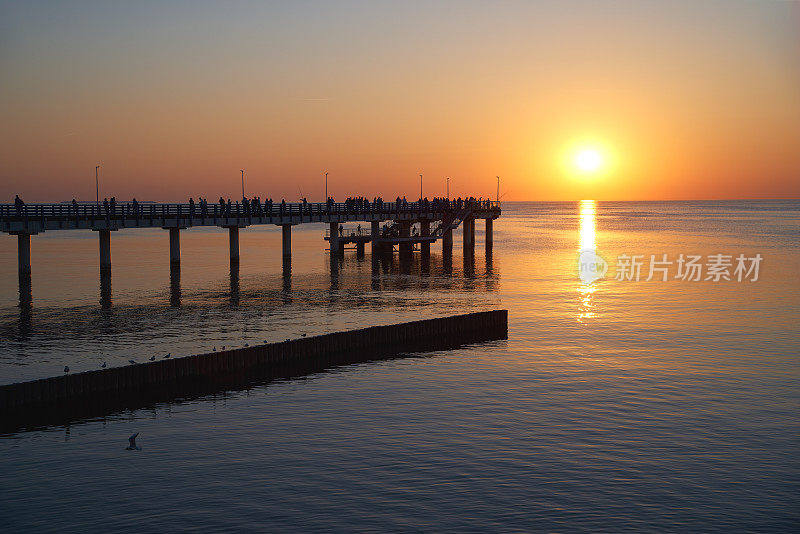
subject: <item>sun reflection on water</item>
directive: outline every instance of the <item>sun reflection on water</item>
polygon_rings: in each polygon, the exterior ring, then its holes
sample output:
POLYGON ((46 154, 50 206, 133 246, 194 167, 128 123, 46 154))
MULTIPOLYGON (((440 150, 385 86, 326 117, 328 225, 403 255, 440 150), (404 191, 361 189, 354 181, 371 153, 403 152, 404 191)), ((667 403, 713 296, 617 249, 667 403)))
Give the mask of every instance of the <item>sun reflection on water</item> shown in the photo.
POLYGON ((594 251, 596 248, 595 221, 595 216, 596 212, 595 201, 591 200, 582 200, 580 204, 580 244, 579 251, 588 250, 594 251))
MULTIPOLYGON (((580 203, 580 240, 579 253, 585 254, 587 252, 595 253, 596 249, 596 237, 595 222, 596 208, 594 200, 582 200, 580 203)), ((592 285, 593 279, 584 275, 583 271, 579 272, 581 282, 577 289, 579 295, 577 321, 580 323, 584 323, 596 317, 594 297, 597 287, 592 285)))

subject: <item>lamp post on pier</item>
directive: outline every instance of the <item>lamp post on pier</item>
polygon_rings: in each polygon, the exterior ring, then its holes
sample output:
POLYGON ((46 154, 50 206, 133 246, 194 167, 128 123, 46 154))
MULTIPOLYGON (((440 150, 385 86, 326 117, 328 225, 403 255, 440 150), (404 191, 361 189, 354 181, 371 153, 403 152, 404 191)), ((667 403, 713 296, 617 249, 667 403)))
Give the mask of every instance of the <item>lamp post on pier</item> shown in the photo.
POLYGON ((96 174, 96 204, 99 208, 99 182, 98 171, 100 166, 98 164, 95 168, 96 174))
POLYGON ((244 177, 244 171, 242 168, 241 172, 241 176, 242 192, 242 197, 244 200, 245 196, 244 177))

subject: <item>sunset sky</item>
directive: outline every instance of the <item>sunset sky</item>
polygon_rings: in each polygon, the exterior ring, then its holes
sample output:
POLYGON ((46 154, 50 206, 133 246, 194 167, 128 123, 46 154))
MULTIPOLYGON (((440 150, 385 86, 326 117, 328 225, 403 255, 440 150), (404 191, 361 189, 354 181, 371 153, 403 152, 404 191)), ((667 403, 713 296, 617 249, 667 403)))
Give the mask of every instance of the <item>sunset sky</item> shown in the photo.
POLYGON ((240 169, 246 169, 247 195, 319 201, 324 197, 324 171, 330 172, 330 192, 338 198, 353 195, 417 198, 422 172, 427 196, 445 195, 445 176, 451 177, 450 195, 495 196, 495 175, 501 175, 503 200, 800 198, 800 3, 784 1, 478 2, 0 2, 0 198, 7 203, 18 193, 28 201, 93 200, 95 165, 102 164, 100 196, 146 200, 183 200, 190 196, 240 196, 240 169), (593 150, 602 158, 598 168, 586 172, 574 160, 582 150, 593 150))

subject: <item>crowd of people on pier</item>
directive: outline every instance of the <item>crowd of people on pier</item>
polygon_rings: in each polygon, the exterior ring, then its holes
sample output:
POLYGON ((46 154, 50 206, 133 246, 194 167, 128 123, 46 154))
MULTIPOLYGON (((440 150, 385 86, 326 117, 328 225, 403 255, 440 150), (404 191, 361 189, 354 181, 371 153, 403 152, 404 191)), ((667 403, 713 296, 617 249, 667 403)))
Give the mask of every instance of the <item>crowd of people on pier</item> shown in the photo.
MULTIPOLYGON (((343 203, 337 203, 333 197, 328 197, 326 203, 309 203, 305 197, 298 203, 287 203, 285 199, 275 203, 271 197, 264 200, 258 196, 234 201, 220 197, 216 203, 209 203, 208 198, 198 197, 197 202, 193 197, 189 199, 188 204, 148 204, 149 212, 134 198, 129 202, 119 204, 114 196, 110 198, 104 198, 101 204, 80 203, 74 199, 70 203, 68 215, 77 217, 81 215, 98 215, 108 217, 131 217, 136 218, 150 216, 175 215, 193 217, 252 217, 294 215, 308 215, 328 213, 370 213, 412 211, 458 211, 466 208, 481 209, 490 209, 493 203, 488 199, 470 197, 451 199, 441 197, 423 198, 410 202, 404 197, 397 196, 393 204, 385 202, 382 197, 377 196, 370 200, 365 197, 347 197, 343 203)), ((24 201, 17 195, 14 201, 15 216, 26 216, 30 214, 24 201)), ((63 213, 60 207, 58 212, 63 213)))

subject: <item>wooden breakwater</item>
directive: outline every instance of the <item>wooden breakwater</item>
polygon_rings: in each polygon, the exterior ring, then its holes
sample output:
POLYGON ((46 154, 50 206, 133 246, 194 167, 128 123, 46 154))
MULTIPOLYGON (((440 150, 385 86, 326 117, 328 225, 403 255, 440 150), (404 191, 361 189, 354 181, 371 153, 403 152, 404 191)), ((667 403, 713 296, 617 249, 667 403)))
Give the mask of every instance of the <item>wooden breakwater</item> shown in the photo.
POLYGON ((507 338, 507 310, 489 311, 332 333, 274 343, 73 374, 0 386, 0 432, 112 412, 120 409, 142 407, 151 403, 196 396, 231 389, 240 389, 275 378, 296 376, 317 372, 333 366, 395 357, 403 353, 452 349, 465 344, 507 338))

